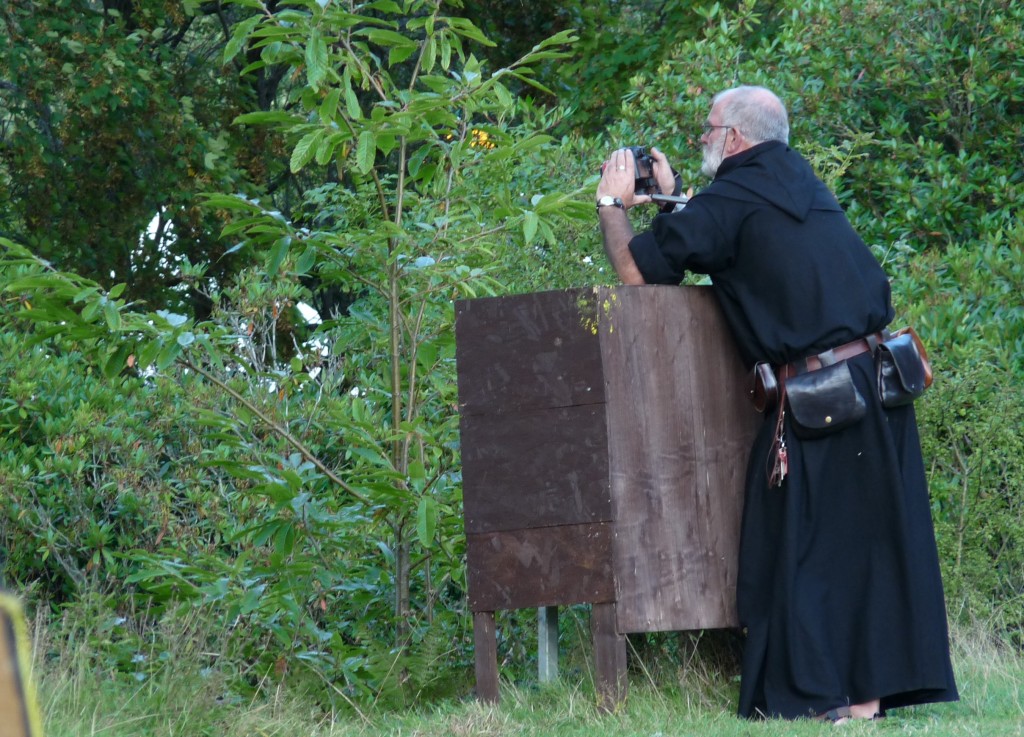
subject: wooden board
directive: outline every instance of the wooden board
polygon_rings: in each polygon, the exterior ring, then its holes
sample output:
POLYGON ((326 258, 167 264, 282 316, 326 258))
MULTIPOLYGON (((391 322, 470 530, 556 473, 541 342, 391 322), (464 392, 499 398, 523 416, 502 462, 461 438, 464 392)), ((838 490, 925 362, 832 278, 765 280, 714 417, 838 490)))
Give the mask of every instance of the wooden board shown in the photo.
POLYGON ((745 399, 746 373, 710 288, 645 286, 571 290, 458 302, 455 309, 462 441, 464 504, 473 610, 489 610, 614 600, 621 633, 733 626, 737 623, 734 604, 740 515, 747 454, 760 418, 745 399), (607 550, 577 550, 592 544, 579 530, 610 523, 607 550), (608 557, 584 559, 593 551, 608 557))
POLYGON ((467 535, 467 575, 471 610, 475 612, 593 602, 608 602, 614 599, 614 586, 612 576, 612 532, 610 522, 467 535))
POLYGON ((575 289, 460 301, 456 302, 456 350, 460 414, 499 413, 534 408, 562 407, 604 403, 600 350, 596 328, 594 290, 575 289))
POLYGON ((601 319, 601 340, 607 399, 610 477, 615 532, 614 551, 618 631, 639 632, 736 626, 735 595, 740 517, 747 455, 760 418, 745 397, 746 372, 712 293, 706 288, 621 287, 614 289, 615 308, 601 319))
POLYGON ((465 530, 472 533, 606 521, 612 519, 608 474, 607 432, 603 405, 584 405, 503 414, 467 414, 460 417, 462 450, 465 530))

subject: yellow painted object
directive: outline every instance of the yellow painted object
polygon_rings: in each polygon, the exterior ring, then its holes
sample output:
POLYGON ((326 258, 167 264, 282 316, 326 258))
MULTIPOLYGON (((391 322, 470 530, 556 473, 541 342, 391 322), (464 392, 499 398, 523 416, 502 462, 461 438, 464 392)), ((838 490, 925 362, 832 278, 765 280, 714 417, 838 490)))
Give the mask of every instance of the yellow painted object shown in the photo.
POLYGON ((8 594, 0 593, 0 737, 42 737, 42 724, 34 687, 29 676, 31 668, 27 628, 19 601, 8 594))

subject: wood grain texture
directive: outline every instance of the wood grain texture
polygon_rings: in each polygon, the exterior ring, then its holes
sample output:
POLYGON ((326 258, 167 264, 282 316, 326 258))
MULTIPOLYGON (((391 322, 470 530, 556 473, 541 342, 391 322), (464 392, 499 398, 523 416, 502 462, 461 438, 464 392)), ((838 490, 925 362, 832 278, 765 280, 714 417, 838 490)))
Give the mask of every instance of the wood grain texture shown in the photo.
POLYGON ((607 430, 603 405, 584 405, 577 407, 542 409, 497 415, 462 415, 459 422, 462 442, 464 520, 467 534, 611 520, 611 500, 609 488, 607 430))
POLYGON ((759 418, 745 396, 746 373, 710 288, 646 286, 572 290, 457 302, 457 350, 462 440, 464 509, 467 534, 471 605, 475 611, 615 600, 620 633, 734 626, 737 553, 746 459, 759 418), (579 531, 603 524, 606 531, 592 540, 579 531))
POLYGON ((740 520, 747 455, 760 417, 752 410, 744 393, 746 373, 710 288, 618 287, 608 293, 616 308, 601 318, 602 353, 607 396, 610 478, 615 530, 615 574, 618 626, 621 633, 736 626, 735 595, 740 520))
POLYGON ((497 657, 495 616, 493 610, 484 612, 474 612, 473 619, 476 690, 477 699, 487 702, 497 703, 499 699, 499 681, 497 657))
POLYGON ((604 403, 600 349, 596 330, 594 289, 574 289, 492 298, 457 301, 455 306, 459 404, 461 414, 498 413, 535 408, 562 407, 604 403))
POLYGON ((597 523, 467 535, 467 576, 471 611, 485 611, 612 601, 615 594, 612 573, 612 532, 610 523, 597 523))
POLYGON ((616 603, 602 603, 593 605, 591 613, 591 632, 592 636, 596 679, 595 685, 600 709, 606 711, 612 711, 626 698, 628 685, 626 637, 617 630, 616 603))

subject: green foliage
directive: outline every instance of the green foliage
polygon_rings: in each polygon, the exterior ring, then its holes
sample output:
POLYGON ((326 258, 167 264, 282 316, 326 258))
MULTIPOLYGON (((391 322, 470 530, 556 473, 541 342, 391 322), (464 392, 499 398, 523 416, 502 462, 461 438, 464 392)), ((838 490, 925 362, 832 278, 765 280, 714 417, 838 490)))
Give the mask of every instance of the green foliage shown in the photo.
MULTIPOLYGON (((441 16, 438 2, 380 3, 365 17, 339 4, 310 2, 280 9, 238 27, 224 59, 245 51, 251 74, 284 64, 303 82, 289 91, 288 110, 247 113, 237 120, 243 126, 268 126, 288 142, 290 170, 334 172, 340 180, 315 187, 285 214, 269 200, 213 194, 206 204, 226 222, 222 235, 238 241, 229 250, 262 263, 230 285, 211 280, 204 264, 179 263, 180 278, 215 305, 208 323, 163 310, 142 316, 113 289, 50 269, 26 250, 7 240, 4 293, 14 298, 16 319, 31 321, 37 341, 70 340, 114 377, 128 364, 148 378, 141 385, 177 385, 165 401, 182 407, 197 381, 209 382, 210 404, 196 406, 187 421, 169 411, 166 420, 199 429, 205 446, 189 460, 198 467, 194 500, 224 509, 205 548, 183 532, 149 548, 133 548, 116 576, 151 598, 160 612, 183 606, 214 607, 237 634, 229 651, 254 686, 270 673, 310 673, 336 686, 328 698, 397 701, 445 687, 443 662, 463 662, 465 614, 451 299, 492 293, 499 285, 489 274, 503 249, 538 242, 556 246, 555 227, 592 216, 573 196, 555 192, 549 178, 527 199, 515 172, 519 161, 540 156, 552 139, 523 124, 512 125, 517 103, 504 80, 533 84, 531 63, 561 58, 568 34, 542 43, 526 57, 490 75, 463 48, 464 39, 484 40, 466 20, 441 16), (350 294, 348 310, 328 315, 311 334, 294 309, 310 281, 350 294)), ((51 444, 48 436, 24 444, 29 454, 51 444)), ((138 444, 160 447, 164 426, 138 444)), ((166 405, 149 393, 156 412, 166 405)))
POLYGON ((821 172, 834 186, 858 229, 869 243, 905 242, 917 250, 986 237, 1012 227, 1021 202, 1022 176, 1019 163, 1024 87, 1019 41, 1024 12, 1018 3, 981 0, 955 5, 929 0, 894 5, 867 0, 841 4, 796 0, 768 5, 748 0, 731 11, 718 4, 693 9, 705 20, 703 34, 678 43, 663 65, 637 75, 611 135, 618 139, 659 145, 688 179, 699 169, 699 122, 708 110, 711 94, 736 84, 762 84, 776 91, 791 109, 792 145, 817 160, 819 151, 844 150, 850 155, 839 177, 826 168, 821 172))
POLYGON ((155 539, 169 531, 161 526, 186 522, 171 510, 183 501, 178 495, 193 482, 185 467, 170 475, 167 464, 182 452, 169 444, 198 442, 184 433, 168 433, 168 428, 186 429, 180 422, 187 404, 169 401, 166 392, 130 380, 118 385, 96 380, 83 365, 83 355, 71 345, 25 346, 22 336, 6 331, 0 334, 0 366, 8 380, 0 402, 0 484, 13 491, 3 497, 3 556, 8 578, 31 584, 53 601, 65 601, 86 590, 115 586, 126 574, 124 551, 150 547, 155 539))
POLYGON ((994 621, 1020 644, 1024 627, 1024 475, 1020 462, 1024 448, 1024 397, 1019 390, 1024 370, 1024 307, 1019 296, 1024 285, 1024 231, 1020 227, 990 243, 969 248, 954 247, 941 254, 914 258, 896 272, 894 286, 909 322, 919 327, 936 371, 935 384, 919 404, 919 418, 933 504, 933 513, 948 595, 953 610, 968 618, 994 621))
POLYGON ((13 0, 0 9, 0 186, 8 196, 0 199, 0 234, 30 245, 36 253, 65 268, 95 279, 123 281, 131 299, 149 299, 157 307, 190 297, 171 288, 177 283, 176 260, 181 256, 210 259, 220 279, 231 273, 232 262, 218 260, 224 249, 216 238, 214 217, 200 208, 197 193, 214 188, 250 190, 261 174, 250 164, 238 131, 229 124, 252 94, 208 60, 233 16, 200 9, 199 4, 150 0, 102 4, 70 0, 42 3, 13 0))
POLYGON ((899 8, 871 2, 818 15, 799 34, 805 43, 833 28, 842 28, 843 42, 805 67, 805 86, 850 91, 843 97, 818 93, 809 108, 829 136, 844 136, 844 130, 871 134, 875 141, 864 149, 868 156, 851 169, 846 182, 855 192, 856 213, 864 212, 860 224, 870 237, 882 242, 904 237, 918 249, 979 238, 1013 225, 1012 213, 1020 204, 1021 172, 1008 164, 1019 157, 1024 93, 1024 68, 1018 46, 1024 12, 1016 3, 979 1, 952 6, 932 0, 919 0, 899 8))
MULTIPOLYGON (((338 489, 334 472, 315 459, 339 454, 332 432, 348 421, 345 443, 369 437, 375 428, 362 400, 339 390, 337 381, 319 384, 293 376, 283 377, 253 359, 245 373, 234 369, 221 381, 209 374, 210 365, 187 367, 211 335, 195 336, 184 318, 170 314, 108 319, 97 309, 90 321, 81 318, 103 296, 84 295, 85 307, 59 314, 80 319, 55 338, 23 325, 27 315, 46 325, 45 313, 89 289, 60 275, 7 266, 6 294, 34 285, 33 301, 16 300, 20 315, 7 314, 4 325, 20 325, 19 333, 2 332, 2 368, 11 379, 0 399, 0 480, 16 492, 5 496, 0 511, 5 579, 34 592, 39 601, 76 611, 98 591, 116 617, 146 636, 151 619, 131 619, 144 609, 147 617, 176 616, 197 605, 220 626, 222 662, 234 693, 246 693, 270 675, 292 681, 313 675, 339 682, 338 698, 404 698, 401 682, 424 692, 446 671, 438 663, 459 657, 462 625, 447 582, 424 596, 446 602, 438 632, 415 632, 422 654, 393 650, 394 560, 370 504, 351 504, 343 489, 392 497, 391 478, 369 462, 338 489), (98 378, 89 361, 117 336, 108 334, 113 323, 136 334, 138 354, 152 356, 142 377, 121 361, 127 374, 110 382, 98 378), (160 323, 147 337, 138 337, 140 325, 160 323)), ((134 678, 139 671, 129 642, 120 636, 96 650, 112 670, 134 678)), ((240 360, 263 354, 254 344, 269 344, 265 334, 245 343, 240 360)), ((238 315, 224 316, 223 324, 238 323, 238 315)))
MULTIPOLYGON (((694 15, 686 4, 655 2, 640 0, 608 3, 562 2, 555 5, 506 0, 495 2, 460 0, 462 13, 483 29, 489 38, 499 42, 496 47, 485 52, 487 60, 497 68, 511 63, 547 36, 570 29, 579 35, 573 58, 539 65, 538 76, 551 93, 536 96, 544 106, 563 106, 568 116, 564 126, 589 131, 599 130, 614 119, 614 113, 634 74, 661 61, 671 48, 671 39, 684 37, 692 27, 694 15), (651 43, 652 34, 660 39, 662 43, 651 43)), ((518 89, 525 94, 533 94, 531 89, 518 89)))

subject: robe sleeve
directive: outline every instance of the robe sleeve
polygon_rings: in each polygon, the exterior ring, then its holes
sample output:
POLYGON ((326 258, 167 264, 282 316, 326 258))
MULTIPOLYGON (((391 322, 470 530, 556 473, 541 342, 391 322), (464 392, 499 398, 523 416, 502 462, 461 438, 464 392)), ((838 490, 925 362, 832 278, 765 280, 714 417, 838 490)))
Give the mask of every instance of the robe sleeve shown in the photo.
POLYGON ((730 237, 707 204, 694 197, 681 212, 655 216, 651 229, 634 237, 630 243, 630 250, 645 281, 652 284, 679 284, 687 271, 710 275, 731 265, 734 259, 735 238, 730 237))

